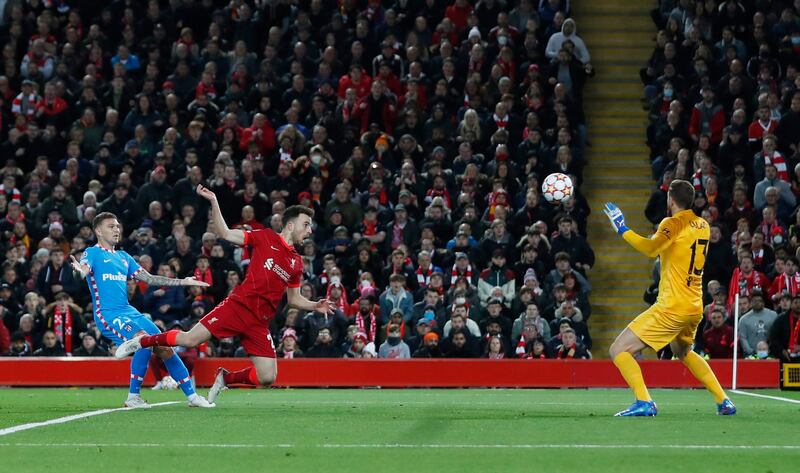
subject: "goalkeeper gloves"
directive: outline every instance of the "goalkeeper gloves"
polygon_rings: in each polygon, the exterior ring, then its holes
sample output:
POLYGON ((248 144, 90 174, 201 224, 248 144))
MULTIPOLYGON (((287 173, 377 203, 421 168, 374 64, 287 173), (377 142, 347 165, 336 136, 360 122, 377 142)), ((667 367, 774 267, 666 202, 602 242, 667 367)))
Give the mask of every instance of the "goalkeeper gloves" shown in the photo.
POLYGON ((606 215, 609 219, 614 229, 617 233, 621 235, 630 229, 625 224, 623 212, 614 204, 608 201, 605 205, 604 211, 606 215))

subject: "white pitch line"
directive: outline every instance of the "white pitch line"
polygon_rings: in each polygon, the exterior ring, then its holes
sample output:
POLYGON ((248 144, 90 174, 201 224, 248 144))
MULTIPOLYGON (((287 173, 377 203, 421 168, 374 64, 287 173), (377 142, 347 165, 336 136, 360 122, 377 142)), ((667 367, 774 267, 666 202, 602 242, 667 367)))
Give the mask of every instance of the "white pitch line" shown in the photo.
POLYGON ((743 395, 767 399, 780 401, 787 402, 795 404, 800 404, 800 400, 783 397, 766 395, 754 393, 738 390, 731 390, 730 392, 743 395))
MULTIPOLYGON (((9 435, 18 432, 36 428, 65 423, 80 419, 121 411, 126 411, 135 409, 136 408, 122 407, 123 408, 104 409, 86 412, 58 418, 52 419, 46 421, 24 424, 0 429, 0 436, 9 435)), ((171 401, 151 404, 151 407, 155 407, 174 404, 178 403, 178 401, 171 401)))
POLYGON ((44 448, 62 447, 71 448, 107 448, 111 447, 128 448, 206 448, 229 449, 263 449, 308 447, 330 449, 461 449, 465 448, 482 449, 573 449, 578 448, 602 450, 607 449, 643 449, 720 450, 746 449, 751 450, 800 450, 800 445, 678 445, 674 444, 656 445, 594 444, 318 444, 314 445, 296 444, 201 444, 197 443, 175 444, 141 443, 0 443, 0 447, 21 447, 44 448))

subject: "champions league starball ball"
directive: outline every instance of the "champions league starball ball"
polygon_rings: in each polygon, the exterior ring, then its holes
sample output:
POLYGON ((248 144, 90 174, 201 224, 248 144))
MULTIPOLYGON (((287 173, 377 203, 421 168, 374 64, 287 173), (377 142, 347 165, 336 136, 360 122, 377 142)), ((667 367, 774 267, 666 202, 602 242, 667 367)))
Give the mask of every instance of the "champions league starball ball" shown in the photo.
POLYGON ((562 173, 554 173, 547 176, 542 183, 542 192, 546 200, 551 203, 557 204, 570 199, 573 195, 573 184, 569 176, 562 173))

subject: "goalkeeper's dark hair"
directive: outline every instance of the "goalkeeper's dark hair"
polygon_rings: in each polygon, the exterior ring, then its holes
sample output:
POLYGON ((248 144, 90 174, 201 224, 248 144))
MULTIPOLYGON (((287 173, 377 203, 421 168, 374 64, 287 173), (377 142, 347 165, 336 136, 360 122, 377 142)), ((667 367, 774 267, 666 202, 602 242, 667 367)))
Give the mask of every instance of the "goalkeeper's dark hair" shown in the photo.
POLYGON ((689 181, 683 180, 674 180, 670 183, 669 190, 669 194, 675 204, 683 210, 690 209, 694 201, 695 193, 695 188, 689 181))
POLYGON ((116 215, 112 213, 108 212, 101 212, 95 216, 92 222, 92 229, 95 230, 106 220, 113 219, 117 219, 116 215))
POLYGON ((297 218, 301 215, 306 215, 313 219, 315 213, 313 209, 309 207, 301 205, 294 205, 289 207, 284 211, 283 218, 283 225, 286 225, 293 220, 297 218))

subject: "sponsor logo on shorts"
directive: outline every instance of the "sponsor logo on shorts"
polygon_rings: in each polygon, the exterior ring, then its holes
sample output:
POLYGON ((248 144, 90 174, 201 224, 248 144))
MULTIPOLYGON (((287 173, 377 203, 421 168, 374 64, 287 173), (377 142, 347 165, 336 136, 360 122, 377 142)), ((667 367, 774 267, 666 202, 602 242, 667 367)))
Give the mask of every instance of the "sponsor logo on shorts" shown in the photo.
POLYGON ((216 317, 211 317, 213 318, 209 319, 209 324, 213 324, 213 323, 218 321, 218 318, 216 317))
POLYGON ((130 332, 134 331, 133 330, 133 328, 130 324, 126 324, 123 328, 123 330, 130 332))

